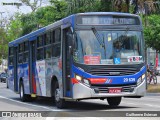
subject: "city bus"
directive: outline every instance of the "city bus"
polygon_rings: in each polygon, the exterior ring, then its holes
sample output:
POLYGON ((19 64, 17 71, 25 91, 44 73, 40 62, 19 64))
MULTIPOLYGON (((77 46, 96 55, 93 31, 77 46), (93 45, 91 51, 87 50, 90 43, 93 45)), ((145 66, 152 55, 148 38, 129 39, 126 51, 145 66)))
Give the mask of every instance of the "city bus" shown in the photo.
POLYGON ((110 106, 118 106, 123 98, 121 97, 136 98, 140 98, 144 96, 146 92, 146 68, 143 32, 142 23, 140 17, 134 14, 113 12, 90 12, 86 13, 79 13, 71 15, 50 25, 46 26, 10 42, 9 45, 8 70, 9 76, 8 80, 9 88, 19 94, 22 101, 29 101, 33 100, 37 97, 51 97, 58 108, 64 108, 68 101, 77 101, 87 99, 95 99, 106 100, 110 106))

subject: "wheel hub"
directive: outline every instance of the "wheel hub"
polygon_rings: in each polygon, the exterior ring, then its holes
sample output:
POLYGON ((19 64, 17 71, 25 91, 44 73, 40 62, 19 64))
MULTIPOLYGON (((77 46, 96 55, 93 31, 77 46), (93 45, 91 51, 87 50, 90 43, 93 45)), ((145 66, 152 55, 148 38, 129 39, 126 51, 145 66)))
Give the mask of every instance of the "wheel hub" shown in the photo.
POLYGON ((57 89, 55 91, 55 99, 56 101, 60 101, 60 91, 61 90, 57 89))

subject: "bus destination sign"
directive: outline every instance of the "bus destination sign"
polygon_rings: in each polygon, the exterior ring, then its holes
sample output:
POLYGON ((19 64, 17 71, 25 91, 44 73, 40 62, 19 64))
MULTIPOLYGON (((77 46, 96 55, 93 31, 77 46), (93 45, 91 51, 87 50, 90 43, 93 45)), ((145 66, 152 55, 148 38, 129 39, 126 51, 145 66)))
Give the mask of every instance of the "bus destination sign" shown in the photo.
POLYGON ((78 16, 77 23, 77 24, 88 25, 139 25, 140 23, 139 24, 139 19, 135 17, 131 17, 117 16, 78 16))

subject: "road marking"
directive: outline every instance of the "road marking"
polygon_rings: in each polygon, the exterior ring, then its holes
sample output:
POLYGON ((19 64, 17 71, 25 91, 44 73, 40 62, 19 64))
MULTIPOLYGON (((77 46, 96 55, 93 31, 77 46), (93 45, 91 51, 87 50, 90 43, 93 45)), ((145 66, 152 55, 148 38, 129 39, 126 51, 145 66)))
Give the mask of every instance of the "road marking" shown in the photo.
POLYGON ((56 109, 51 109, 51 108, 38 105, 35 105, 31 104, 18 101, 11 99, 6 97, 0 96, 0 98, 6 99, 14 102, 20 103, 25 105, 29 105, 35 107, 37 107, 49 110, 50 111, 62 111, 64 110, 60 110, 55 108, 56 109))
MULTIPOLYGON (((156 105, 147 104, 143 104, 143 105, 151 107, 155 107, 160 108, 160 106, 156 105)), ((121 102, 124 104, 128 104, 135 105, 139 105, 136 103, 131 103, 121 102)))
POLYGON ((149 104, 143 104, 147 106, 153 107, 156 108, 154 107, 160 108, 160 106, 156 105, 158 106, 149 104))
POLYGON ((121 102, 125 104, 137 105, 138 104, 132 103, 131 103, 121 102))

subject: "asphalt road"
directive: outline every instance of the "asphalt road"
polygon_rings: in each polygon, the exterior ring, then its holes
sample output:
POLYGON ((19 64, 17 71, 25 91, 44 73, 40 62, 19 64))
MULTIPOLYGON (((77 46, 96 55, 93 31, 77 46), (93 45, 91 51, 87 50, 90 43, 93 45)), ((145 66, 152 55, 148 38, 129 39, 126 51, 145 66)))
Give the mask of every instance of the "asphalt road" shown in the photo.
MULTIPOLYGON (((123 98, 121 104, 116 108, 110 108, 106 100, 103 101, 99 100, 84 100, 77 102, 68 102, 67 108, 65 109, 61 109, 61 110, 56 108, 52 100, 53 99, 45 98, 40 98, 33 102, 21 102, 19 98, 19 95, 10 90, 6 88, 6 84, 4 83, 0 83, 0 111, 52 111, 49 116, 60 116, 64 117, 75 116, 75 117, 82 116, 90 117, 99 116, 103 119, 102 117, 105 117, 105 113, 107 117, 107 112, 114 111, 108 114, 114 117, 115 113, 118 114, 122 111, 127 111, 131 112, 140 111, 138 112, 145 111, 149 111, 147 112, 154 111, 160 111, 160 93, 147 93, 145 97, 141 98, 134 98, 136 99, 130 98, 123 98)), ((46 119, 49 120, 49 118, 46 119)), ((155 119, 159 120, 156 118, 155 118, 155 119)))

